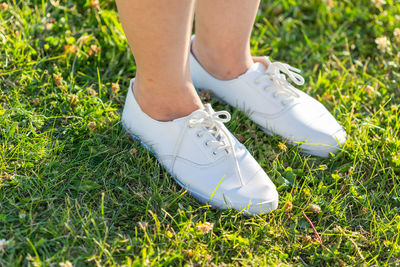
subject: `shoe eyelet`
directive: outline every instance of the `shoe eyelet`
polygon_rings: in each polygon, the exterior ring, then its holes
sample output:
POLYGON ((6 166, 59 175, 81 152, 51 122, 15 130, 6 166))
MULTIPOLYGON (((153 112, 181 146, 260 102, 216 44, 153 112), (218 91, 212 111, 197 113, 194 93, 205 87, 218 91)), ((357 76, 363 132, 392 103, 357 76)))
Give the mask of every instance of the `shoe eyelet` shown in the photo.
POLYGON ((207 148, 209 145, 208 141, 207 140, 205 143, 204 141, 204 144, 207 148))
POLYGON ((217 155, 215 151, 212 152, 212 153, 215 157, 217 155))

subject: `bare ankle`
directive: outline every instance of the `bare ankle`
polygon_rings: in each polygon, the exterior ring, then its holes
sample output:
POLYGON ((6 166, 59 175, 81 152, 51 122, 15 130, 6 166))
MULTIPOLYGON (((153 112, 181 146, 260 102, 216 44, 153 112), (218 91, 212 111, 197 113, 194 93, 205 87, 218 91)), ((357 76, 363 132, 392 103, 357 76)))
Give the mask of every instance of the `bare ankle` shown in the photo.
POLYGON ((235 53, 236 51, 228 49, 211 48, 204 44, 196 43, 195 40, 192 43, 192 53, 203 67, 213 76, 218 79, 223 80, 230 80, 236 78, 240 75, 244 73, 250 68, 253 63, 250 53, 242 53, 244 54, 235 53))
POLYGON ((195 91, 194 87, 192 88, 188 87, 166 88, 155 88, 139 85, 135 83, 132 89, 136 99, 143 112, 152 118, 159 121, 170 121, 178 118, 187 116, 196 110, 203 107, 201 102, 195 91))

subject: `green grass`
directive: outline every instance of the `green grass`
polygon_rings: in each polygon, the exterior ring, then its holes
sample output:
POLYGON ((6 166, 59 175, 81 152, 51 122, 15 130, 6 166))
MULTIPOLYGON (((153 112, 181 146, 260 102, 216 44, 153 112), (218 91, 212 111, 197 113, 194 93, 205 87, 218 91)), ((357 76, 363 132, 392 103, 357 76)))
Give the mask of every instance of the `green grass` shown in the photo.
POLYGON ((0 11, 0 238, 9 241, 0 251, 0 266, 18 265, 55 266, 69 261, 75 266, 92 265, 211 265, 363 265, 400 265, 400 120, 400 37, 394 35, 395 28, 400 28, 400 2, 389 0, 381 7, 374 6, 371 1, 309 1, 279 0, 262 1, 251 42, 254 55, 264 54, 302 69, 308 84, 301 88, 321 101, 344 126, 349 136, 347 144, 340 153, 327 159, 301 155, 296 147, 285 146, 278 137, 270 137, 262 132, 240 112, 211 100, 217 110, 225 109, 233 113, 233 119, 227 126, 249 149, 277 186, 280 196, 280 207, 270 215, 247 217, 232 211, 216 211, 200 204, 179 187, 149 152, 127 136, 120 124, 121 111, 130 78, 135 75, 135 65, 127 44, 112 1, 100 1, 100 11, 93 8, 88 1, 31 1, 6 0, 0 11), (391 42, 385 52, 378 49, 375 39, 385 35, 391 42), (310 219, 324 242, 319 243, 305 215, 310 219), (214 225, 207 234, 206 228, 205 221, 214 225))

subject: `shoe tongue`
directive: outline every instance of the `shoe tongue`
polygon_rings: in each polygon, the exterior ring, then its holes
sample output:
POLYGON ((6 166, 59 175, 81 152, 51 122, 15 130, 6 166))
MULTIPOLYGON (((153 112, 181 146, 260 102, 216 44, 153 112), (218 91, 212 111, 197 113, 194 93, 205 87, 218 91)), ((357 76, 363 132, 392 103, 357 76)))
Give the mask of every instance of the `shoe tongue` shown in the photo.
POLYGON ((251 80, 259 78, 264 75, 265 75, 267 71, 267 67, 263 64, 260 62, 256 62, 240 77, 244 77, 242 78, 247 79, 251 80))
MULTIPOLYGON (((206 104, 205 107, 194 111, 190 114, 189 115, 184 117, 178 118, 174 120, 173 121, 178 123, 186 121, 189 117, 194 118, 198 118, 208 116, 209 112, 207 108, 208 105, 209 107, 209 104, 206 104)), ((211 106, 209 108, 213 109, 211 107, 211 106)))
POLYGON ((210 104, 206 104, 203 106, 205 106, 204 110, 209 114, 211 115, 212 114, 215 112, 210 104))
POLYGON ((214 113, 214 111, 211 106, 210 104, 204 104, 204 108, 196 110, 196 111, 193 112, 188 116, 196 118, 197 117, 204 117, 210 115, 214 113))
POLYGON ((207 112, 206 108, 201 108, 203 109, 199 109, 191 113, 189 116, 193 118, 204 117, 208 115, 208 110, 207 112))
POLYGON ((246 73, 255 72, 257 72, 265 74, 265 73, 267 69, 267 67, 265 67, 265 65, 259 62, 254 63, 251 67, 250 67, 246 73))

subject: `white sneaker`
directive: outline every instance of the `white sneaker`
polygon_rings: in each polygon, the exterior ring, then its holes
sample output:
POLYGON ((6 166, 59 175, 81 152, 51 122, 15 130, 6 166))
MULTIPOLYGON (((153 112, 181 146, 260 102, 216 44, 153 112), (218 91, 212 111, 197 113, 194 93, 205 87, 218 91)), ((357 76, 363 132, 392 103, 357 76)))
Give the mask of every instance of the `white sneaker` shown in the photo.
POLYGON ((234 79, 225 81, 216 79, 204 69, 191 52, 190 59, 190 65, 193 82, 196 88, 200 88, 212 91, 215 97, 244 112, 267 133, 280 135, 293 144, 299 144, 303 152, 323 157, 328 157, 330 153, 336 153, 344 144, 346 140, 346 132, 324 106, 313 98, 292 86, 286 79, 285 73, 296 86, 304 84, 304 78, 299 74, 300 70, 280 62, 271 62, 268 57, 264 57, 268 68, 261 63, 256 63, 245 73, 234 79))
POLYGON ((222 209, 231 208, 251 214, 260 214, 269 212, 277 208, 278 202, 278 194, 274 185, 267 175, 247 150, 229 131, 223 124, 230 120, 230 114, 225 111, 215 112, 208 103, 204 109, 200 109, 185 117, 166 122, 161 122, 153 119, 143 112, 136 101, 132 90, 134 78, 131 82, 122 116, 122 123, 124 127, 133 137, 138 139, 155 154, 158 160, 183 188, 200 201, 222 209))

